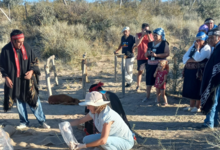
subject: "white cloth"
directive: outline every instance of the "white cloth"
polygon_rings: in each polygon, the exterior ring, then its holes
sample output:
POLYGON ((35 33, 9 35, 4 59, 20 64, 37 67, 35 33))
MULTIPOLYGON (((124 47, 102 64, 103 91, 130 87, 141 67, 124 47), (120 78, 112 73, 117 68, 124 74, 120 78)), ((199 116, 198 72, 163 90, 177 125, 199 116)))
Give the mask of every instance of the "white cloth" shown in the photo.
MULTIPOLYGON (((211 48, 208 44, 204 46, 200 51, 201 52, 196 51, 192 57, 196 62, 200 62, 204 60, 205 58, 209 59, 211 54, 211 48)), ((190 59, 189 55, 194 45, 194 43, 184 55, 183 58, 183 64, 187 64, 185 63, 190 59)))
POLYGON ((95 126, 100 133, 102 132, 103 126, 106 123, 112 122, 113 120, 113 124, 111 126, 109 136, 114 136, 122 138, 128 140, 129 140, 134 137, 133 136, 131 131, 127 125, 118 113, 117 113, 108 106, 99 114, 92 114, 90 111, 89 114, 93 119, 93 123, 94 121, 95 126))
MULTIPOLYGON (((133 81, 133 66, 135 58, 133 57, 134 58, 130 58, 124 59, 125 69, 125 79, 128 84, 131 84, 133 81)), ((122 65, 121 68, 122 70, 122 65)))

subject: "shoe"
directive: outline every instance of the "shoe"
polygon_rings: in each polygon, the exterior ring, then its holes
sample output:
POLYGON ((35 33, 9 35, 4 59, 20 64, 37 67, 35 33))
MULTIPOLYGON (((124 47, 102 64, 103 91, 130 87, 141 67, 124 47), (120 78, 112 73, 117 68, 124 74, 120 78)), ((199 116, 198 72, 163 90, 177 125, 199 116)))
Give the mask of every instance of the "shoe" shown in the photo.
POLYGON ((192 109, 191 108, 191 112, 196 113, 197 112, 201 112, 201 111, 200 107, 199 109, 195 107, 192 109))
POLYGON ((187 107, 182 110, 189 111, 190 111, 194 108, 192 107, 187 107))
POLYGON ((50 126, 44 122, 42 125, 42 128, 46 129, 50 129, 50 126))
POLYGON ((24 124, 20 124, 20 125, 15 128, 18 129, 24 129, 28 127, 24 124))
POLYGON ((136 88, 137 93, 138 92, 140 91, 140 87, 138 85, 136 88))
POLYGON ((127 83, 125 87, 131 87, 131 84, 127 83))
POLYGON ((148 100, 146 96, 142 101, 143 102, 147 101, 148 100))
POLYGON ((163 106, 168 106, 168 103, 163 103, 163 106))
POLYGON ((159 107, 162 105, 159 103, 157 103, 156 106, 159 107))
POLYGON ((208 126, 203 124, 202 126, 196 128, 196 130, 200 130, 199 131, 210 129, 208 130, 214 130, 214 129, 208 126))

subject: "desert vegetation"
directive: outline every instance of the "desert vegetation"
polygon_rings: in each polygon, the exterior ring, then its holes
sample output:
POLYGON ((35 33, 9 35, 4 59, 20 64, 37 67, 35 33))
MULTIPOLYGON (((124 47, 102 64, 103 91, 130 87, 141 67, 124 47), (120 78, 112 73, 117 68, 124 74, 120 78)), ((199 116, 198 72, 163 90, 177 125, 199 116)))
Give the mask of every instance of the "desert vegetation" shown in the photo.
POLYGON ((218 22, 220 11, 218 0, 212 0, 208 1, 202 0, 173 0, 163 1, 159 0, 123 1, 110 1, 112 0, 90 2, 77 0, 76 1, 66 0, 55 0, 52 2, 45 0, 30 3, 20 0, 2 0, 0 6, 3 11, 9 16, 12 21, 10 23, 4 15, 0 15, 0 48, 9 41, 9 33, 15 28, 20 29, 25 33, 27 42, 31 45, 39 57, 43 59, 53 54, 64 63, 75 65, 80 61, 75 58, 80 58, 85 51, 89 57, 97 56, 101 56, 105 54, 111 54, 118 46, 121 36, 121 29, 125 26, 131 27, 131 34, 135 35, 135 33, 140 32, 141 23, 149 23, 152 30, 158 27, 164 28, 166 33, 166 38, 170 45, 171 55, 169 59, 171 68, 175 68, 171 72, 169 78, 170 83, 168 89, 177 94, 181 89, 181 80, 180 78, 183 67, 181 63, 184 52, 191 44, 200 25, 203 24, 205 18, 212 17, 218 22))

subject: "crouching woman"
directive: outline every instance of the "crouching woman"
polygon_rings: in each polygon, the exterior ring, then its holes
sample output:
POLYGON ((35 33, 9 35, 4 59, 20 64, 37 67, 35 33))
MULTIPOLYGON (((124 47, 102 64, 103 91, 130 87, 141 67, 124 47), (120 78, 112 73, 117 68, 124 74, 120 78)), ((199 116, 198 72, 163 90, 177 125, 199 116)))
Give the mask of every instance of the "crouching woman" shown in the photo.
POLYGON ((81 149, 89 147, 95 147, 102 146, 100 147, 106 150, 129 150, 133 147, 134 143, 134 141, 132 133, 130 129, 119 115, 107 105, 110 101, 104 101, 101 93, 95 91, 90 93, 86 94, 85 102, 79 103, 80 106, 87 106, 90 112, 84 117, 80 119, 75 120, 71 122, 71 125, 74 126, 84 123, 88 121, 93 120, 95 126, 99 132, 99 133, 86 136, 83 139, 83 144, 78 144, 76 149, 81 149))

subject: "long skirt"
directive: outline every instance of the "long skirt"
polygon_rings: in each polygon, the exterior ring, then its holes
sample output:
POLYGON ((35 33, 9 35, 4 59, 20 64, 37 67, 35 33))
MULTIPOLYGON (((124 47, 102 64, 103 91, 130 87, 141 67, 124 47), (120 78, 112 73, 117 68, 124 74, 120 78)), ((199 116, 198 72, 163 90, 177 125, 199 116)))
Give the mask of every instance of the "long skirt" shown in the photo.
POLYGON ((186 69, 185 67, 184 74, 184 80, 183 87, 182 96, 187 98, 196 100, 200 100, 200 94, 201 80, 197 79, 196 75, 198 70, 199 69, 186 69))
POLYGON ((154 74, 158 65, 149 65, 149 63, 146 67, 146 85, 151 86, 153 86, 155 83, 155 79, 157 78, 154 78, 154 74))

